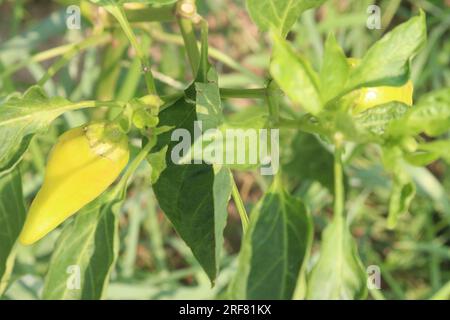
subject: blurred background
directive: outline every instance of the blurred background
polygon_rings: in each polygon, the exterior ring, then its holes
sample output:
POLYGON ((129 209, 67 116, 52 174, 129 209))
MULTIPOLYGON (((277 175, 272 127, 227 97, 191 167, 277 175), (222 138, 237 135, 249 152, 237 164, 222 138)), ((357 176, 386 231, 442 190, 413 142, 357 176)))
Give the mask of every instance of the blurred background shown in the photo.
MULTIPOLYGON (((439 160, 425 168, 408 167, 416 183, 418 192, 409 213, 401 216, 397 229, 390 231, 385 228, 390 181, 380 162, 380 150, 375 146, 355 146, 346 159, 347 198, 346 208, 364 265, 378 265, 382 271, 382 290, 370 293, 369 299, 419 299, 429 297, 444 285, 450 286, 450 174, 448 164, 439 160)), ((43 86, 49 95, 66 97, 74 101, 92 99, 106 100, 115 99, 125 100, 146 94, 145 85, 140 76, 138 62, 122 33, 104 22, 108 20, 93 6, 77 1, 0 0, 0 97, 25 89, 36 83, 58 58, 51 49, 79 42, 90 36, 95 28, 109 28, 114 41, 97 41, 92 45, 80 48, 80 52, 67 58, 71 61, 43 86), (81 29, 68 30, 66 26, 66 8, 72 4, 81 5, 81 29)), ((144 165, 137 172, 121 214, 120 223, 120 254, 107 294, 108 299, 207 299, 224 298, 227 286, 236 268, 236 256, 239 251, 242 234, 239 217, 232 200, 229 205, 229 216, 225 234, 225 250, 221 262, 221 271, 214 289, 186 246, 177 235, 159 208, 148 180, 148 166, 144 165)), ((415 89, 415 98, 433 90, 450 86, 450 0, 390 0, 378 1, 356 0, 329 0, 317 10, 304 13, 288 36, 297 50, 305 54, 316 68, 320 67, 324 38, 332 30, 348 56, 361 57, 371 45, 385 33, 416 14, 421 7, 427 14, 428 43, 412 63, 412 78, 415 89), (382 30, 370 30, 366 27, 367 7, 372 4, 380 5, 382 15, 382 30)), ((217 68, 221 87, 259 87, 266 81, 271 50, 268 35, 260 33, 247 14, 244 0, 196 0, 200 14, 207 19, 210 29, 211 60, 217 68)), ((316 241, 332 213, 332 156, 327 147, 312 136, 284 131, 281 135, 281 161, 289 179, 288 189, 307 203, 314 216, 316 241)), ((176 22, 143 24, 138 35, 142 41, 147 41, 159 92, 168 95, 187 87, 192 78, 176 22)), ((20 247, 10 286, 4 299, 39 299, 50 257, 60 231, 56 231, 32 247, 20 247)), ((97 111, 78 111, 65 114, 56 121, 49 132, 34 139, 22 163, 24 192, 28 206, 40 186, 48 152, 61 132, 104 115, 97 111)), ((270 183, 255 170, 234 172, 241 194, 249 213, 270 183)), ((249 114, 266 110, 260 100, 224 100, 227 116, 237 121, 249 114)), ((296 112, 295 108, 285 103, 283 113, 296 112)), ((318 256, 318 246, 314 244, 311 264, 318 256)))

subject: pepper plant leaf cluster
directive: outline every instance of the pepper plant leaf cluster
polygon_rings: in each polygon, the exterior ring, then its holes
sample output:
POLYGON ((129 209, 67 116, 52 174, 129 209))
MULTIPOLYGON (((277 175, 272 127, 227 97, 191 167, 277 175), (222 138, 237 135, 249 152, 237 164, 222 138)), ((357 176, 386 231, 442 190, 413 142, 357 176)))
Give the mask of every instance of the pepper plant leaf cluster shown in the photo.
MULTIPOLYGON (((194 267, 222 297, 236 299, 366 299, 368 295, 367 257, 362 255, 352 229, 353 218, 348 205, 354 183, 350 168, 355 152, 375 145, 378 159, 389 179, 384 228, 394 229, 413 203, 418 188, 411 173, 411 166, 426 166, 440 159, 450 164, 450 143, 447 136, 450 125, 450 90, 446 88, 429 92, 413 102, 412 64, 427 42, 427 16, 423 10, 387 32, 358 59, 349 56, 335 32, 329 32, 321 44, 323 55, 315 62, 292 41, 291 32, 304 12, 324 5, 327 0, 246 0, 246 9, 251 19, 273 47, 262 79, 210 45, 208 19, 200 15, 200 3, 193 0, 153 0, 131 1, 93 0, 81 2, 81 10, 90 29, 84 40, 28 57, 24 64, 57 59, 23 94, 15 92, 10 76, 24 66, 4 67, 5 62, 14 60, 0 44, 0 287, 0 298, 14 285, 13 272, 17 254, 26 245, 39 246, 42 237, 55 238, 39 298, 50 299, 103 299, 108 297, 108 287, 115 274, 121 254, 122 225, 128 223, 136 228, 133 237, 126 238, 127 244, 139 241, 139 217, 122 215, 128 199, 151 189, 164 218, 191 253, 194 267), (206 137, 205 130, 214 130, 224 136, 227 129, 250 130, 279 130, 282 147, 270 145, 269 149, 279 151, 281 168, 270 177, 254 173, 263 166, 262 160, 239 163, 216 163, 201 150, 219 146, 223 141, 206 137), (67 97, 48 87, 79 52, 94 67, 98 46, 102 47, 98 84, 89 89, 79 86, 67 97), (189 65, 183 66, 186 75, 168 76, 158 71, 153 61, 155 41, 162 39, 182 47, 189 65), (231 210, 239 218, 242 229, 241 249, 235 256, 232 270, 223 281, 225 233, 231 210), (261 184, 259 199, 250 211, 242 197, 236 177, 242 172, 256 175, 261 184), (223 67, 216 60, 258 82, 248 88, 228 88, 221 85, 223 67), (22 179, 31 162, 38 168, 38 177, 33 187, 23 188, 22 179), (194 138, 180 162, 173 161, 180 151, 180 131, 194 138), (49 155, 47 167, 33 160, 39 148, 38 142, 44 144, 49 155), (229 99, 255 99, 259 104, 242 110, 229 99), (67 132, 53 145, 40 138, 62 129, 67 132), (320 216, 311 211, 311 193, 320 199, 320 216), (176 24, 181 35, 165 34, 166 22, 176 24), (75 132, 84 149, 64 137, 75 132), (111 156, 120 146, 126 153, 119 161, 111 156), (78 121, 74 114, 80 115, 82 126, 62 125, 78 121), (124 65, 123 55, 132 56, 124 65), (107 163, 103 166, 91 167, 94 163, 107 163), (30 207, 23 199, 32 199, 30 207)), ((243 151, 248 161, 251 147, 262 150, 262 141, 254 141, 255 146, 246 145, 243 151)), ((237 151, 234 145, 220 150, 222 158, 237 151)), ((155 256, 157 266, 166 266, 160 250, 155 256)), ((158 226, 153 226, 151 237, 159 237, 158 226)), ((128 267, 137 258, 129 255, 128 267)), ((30 41, 28 53, 37 47, 30 41)), ((159 221, 152 216, 151 225, 159 221)))

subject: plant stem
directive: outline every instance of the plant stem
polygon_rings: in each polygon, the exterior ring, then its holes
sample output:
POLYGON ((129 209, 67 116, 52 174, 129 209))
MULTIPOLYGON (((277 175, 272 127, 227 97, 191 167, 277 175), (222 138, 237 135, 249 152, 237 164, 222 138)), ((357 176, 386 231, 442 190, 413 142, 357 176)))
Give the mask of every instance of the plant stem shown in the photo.
MULTIPOLYGON (((440 268, 441 262, 439 255, 436 254, 436 252, 430 252, 429 264, 429 268, 431 284, 433 292, 437 292, 441 286, 441 272, 440 268)), ((433 242, 433 239, 438 238, 434 230, 432 216, 431 214, 427 214, 428 223, 425 230, 426 236, 430 242, 433 242)))
MULTIPOLYGON (((263 80, 255 74, 246 68, 242 66, 235 60, 226 54, 219 50, 210 46, 208 52, 210 57, 211 57, 222 63, 230 68, 240 72, 252 80, 257 84, 261 85, 263 84, 263 80)), ((153 38, 159 41, 169 43, 175 44, 180 46, 184 44, 183 38, 177 35, 166 33, 160 30, 156 29, 150 29, 152 30, 147 30, 153 38)))
POLYGON ((128 21, 133 22, 169 22, 173 21, 175 17, 174 13, 175 9, 175 5, 165 5, 161 7, 150 7, 146 8, 134 9, 125 10, 126 18, 127 16, 128 21))
POLYGON ((337 133, 335 139, 334 165, 334 209, 334 219, 344 219, 344 190, 343 177, 342 154, 342 142, 339 137, 339 133, 337 133))
POLYGON ((279 97, 279 92, 278 94, 279 89, 275 82, 273 80, 268 84, 266 92, 266 101, 268 105, 269 111, 270 116, 272 121, 276 123, 278 122, 280 118, 279 97))
POLYGON ((238 213, 239 213, 242 225, 243 233, 245 235, 248 228, 249 223, 249 219, 244 205, 238 189, 236 184, 234 178, 232 178, 232 196, 236 206, 238 213))
POLYGON ((156 200, 153 191, 150 191, 148 197, 147 203, 148 211, 148 216, 144 223, 144 226, 148 233, 149 240, 152 254, 154 258, 155 262, 155 267, 157 272, 163 272, 167 269, 166 254, 164 248, 164 243, 161 223, 158 219, 158 213, 156 209, 156 200))
POLYGON ((37 83, 40 86, 42 86, 51 78, 62 68, 75 56, 80 53, 84 50, 94 45, 98 45, 103 44, 110 40, 110 37, 103 36, 102 38, 96 37, 92 37, 80 42, 80 43, 73 45, 68 51, 64 53, 62 57, 49 67, 47 71, 41 78, 37 83))
POLYGON ((310 122, 310 117, 311 116, 307 115, 305 116, 304 116, 299 119, 291 120, 293 119, 287 119, 280 117, 278 123, 277 121, 274 125, 275 127, 286 128, 290 128, 297 129, 304 132, 312 134, 320 134, 326 136, 327 134, 326 130, 310 122))
POLYGON ((209 28, 206 20, 202 20, 201 23, 201 47, 200 62, 198 71, 196 77, 196 81, 200 80, 203 82, 208 82, 208 78, 207 76, 209 69, 210 63, 209 65, 208 56, 208 28, 209 28))
POLYGON ((118 195, 118 193, 123 192, 125 192, 127 183, 140 164, 146 157, 149 152, 153 148, 154 144, 152 140, 150 140, 140 151, 137 155, 132 161, 123 175, 116 187, 114 194, 118 195))
POLYGON ((140 46, 127 18, 126 17, 123 8, 115 5, 109 5, 104 7, 109 12, 116 18, 120 25, 130 42, 141 62, 143 72, 148 92, 151 94, 157 95, 156 87, 152 73, 150 63, 148 57, 140 46))
POLYGON ((69 55, 71 51, 76 53, 89 47, 94 46, 98 46, 110 41, 111 38, 109 34, 103 34, 99 35, 95 35, 91 37, 85 39, 77 43, 73 44, 68 44, 52 48, 38 53, 24 60, 11 65, 3 71, 2 76, 8 76, 26 66, 30 63, 36 62, 40 62, 62 55, 69 55))
POLYGON ((220 92, 221 98, 242 98, 247 99, 245 98, 254 99, 264 99, 266 96, 266 88, 245 89, 225 88, 220 88, 220 92))
POLYGON ((197 40, 194 29, 193 24, 191 20, 178 15, 177 21, 180 28, 184 43, 189 62, 191 67, 193 76, 196 76, 200 61, 200 55, 197 40))

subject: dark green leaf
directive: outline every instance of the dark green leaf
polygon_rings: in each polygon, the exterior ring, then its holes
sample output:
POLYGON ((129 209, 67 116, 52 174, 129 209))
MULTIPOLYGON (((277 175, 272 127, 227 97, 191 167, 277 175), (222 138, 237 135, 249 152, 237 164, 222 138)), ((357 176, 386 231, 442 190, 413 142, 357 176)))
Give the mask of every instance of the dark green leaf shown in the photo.
MULTIPOLYGON (((196 164, 177 164, 172 161, 171 154, 178 141, 171 141, 172 130, 158 136, 157 150, 168 145, 168 149, 166 159, 167 167, 161 174, 157 182, 153 187, 160 206, 181 237, 191 249, 194 255, 213 282, 218 272, 218 259, 222 246, 222 237, 218 238, 219 231, 226 216, 226 211, 224 207, 228 200, 231 192, 231 180, 216 176, 213 166, 202 163, 196 164)), ((173 105, 160 113, 160 126, 169 126, 178 129, 187 129, 192 138, 194 135, 194 123, 197 119, 196 112, 196 105, 192 102, 196 100, 182 97, 173 105)), ((191 87, 187 92, 193 92, 191 87)))
POLYGON ((333 166, 334 162, 333 155, 318 141, 316 137, 310 134, 299 132, 292 141, 292 156, 288 163, 285 165, 284 169, 289 176, 297 178, 301 181, 318 181, 331 192, 333 192, 334 185, 333 176, 333 166))
POLYGON ((230 294, 233 299, 292 299, 298 280, 302 277, 302 272, 310 252, 313 231, 312 220, 303 203, 298 199, 289 195, 283 190, 279 182, 275 182, 267 193, 252 212, 250 218, 250 224, 239 255, 239 265, 235 277, 230 286, 230 294))
POLYGON ((15 245, 25 220, 26 215, 23 200, 21 178, 19 170, 16 169, 0 177, 0 297, 7 287, 10 274, 14 265, 15 253, 15 245))

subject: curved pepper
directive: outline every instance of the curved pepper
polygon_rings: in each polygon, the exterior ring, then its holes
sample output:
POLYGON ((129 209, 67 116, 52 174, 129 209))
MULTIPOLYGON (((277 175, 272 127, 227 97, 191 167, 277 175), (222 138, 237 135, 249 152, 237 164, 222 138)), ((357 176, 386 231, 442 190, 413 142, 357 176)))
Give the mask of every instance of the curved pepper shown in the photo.
POLYGON ((43 184, 31 205, 22 231, 18 241, 25 245, 30 245, 39 240, 102 193, 114 182, 128 162, 129 158, 128 139, 116 125, 101 122, 87 125, 69 130, 60 136, 49 156, 43 184))

